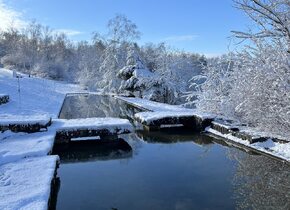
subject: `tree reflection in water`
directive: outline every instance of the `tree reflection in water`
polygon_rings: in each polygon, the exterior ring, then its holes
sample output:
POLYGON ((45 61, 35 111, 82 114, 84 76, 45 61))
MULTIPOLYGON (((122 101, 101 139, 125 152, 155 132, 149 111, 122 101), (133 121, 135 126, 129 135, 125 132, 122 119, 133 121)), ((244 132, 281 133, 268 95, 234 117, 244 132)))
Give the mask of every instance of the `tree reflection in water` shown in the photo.
POLYGON ((290 168, 287 164, 259 155, 250 155, 242 151, 229 149, 228 154, 229 158, 237 161, 236 171, 233 178, 234 198, 237 202, 237 209, 271 209, 275 210, 282 209, 290 209, 290 168))
POLYGON ((132 119, 135 113, 142 111, 122 101, 111 96, 97 95, 87 95, 81 94, 83 95, 71 96, 66 97, 62 108, 60 114, 59 118, 66 119, 86 118, 97 117, 110 117, 127 118, 132 119))

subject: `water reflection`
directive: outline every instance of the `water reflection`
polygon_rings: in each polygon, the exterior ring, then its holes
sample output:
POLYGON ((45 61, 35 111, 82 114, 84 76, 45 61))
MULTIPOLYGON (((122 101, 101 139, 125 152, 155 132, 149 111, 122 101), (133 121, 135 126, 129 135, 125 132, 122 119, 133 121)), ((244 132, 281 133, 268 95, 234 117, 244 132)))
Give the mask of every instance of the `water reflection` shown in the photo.
POLYGON ((97 95, 78 95, 74 96, 68 96, 66 97, 62 108, 60 113, 59 118, 64 119, 88 118, 93 117, 111 117, 126 118, 133 119, 134 114, 141 111, 141 110, 130 105, 121 100, 111 97, 113 96, 97 95))
POLYGON ((191 141, 197 144, 202 145, 206 145, 213 144, 212 139, 211 137, 197 133, 194 133, 194 132, 183 127, 173 127, 169 128, 164 128, 160 130, 155 131, 139 130, 136 131, 137 136, 141 139, 149 143, 160 143, 169 144, 181 142, 189 142, 191 141))
POLYGON ((234 191, 233 195, 237 202, 237 209, 274 209, 276 210, 281 209, 290 209, 290 169, 289 165, 280 162, 260 155, 248 155, 248 154, 238 150, 228 150, 228 155, 230 159, 234 160, 238 163, 232 180, 234 191))
POLYGON ((54 149, 54 153, 59 155, 61 163, 65 163, 84 162, 100 160, 106 160, 123 159, 132 157, 132 148, 127 142, 122 139, 110 141, 93 140, 83 141, 85 140, 79 141, 73 141, 68 144, 64 144, 56 145, 54 149))

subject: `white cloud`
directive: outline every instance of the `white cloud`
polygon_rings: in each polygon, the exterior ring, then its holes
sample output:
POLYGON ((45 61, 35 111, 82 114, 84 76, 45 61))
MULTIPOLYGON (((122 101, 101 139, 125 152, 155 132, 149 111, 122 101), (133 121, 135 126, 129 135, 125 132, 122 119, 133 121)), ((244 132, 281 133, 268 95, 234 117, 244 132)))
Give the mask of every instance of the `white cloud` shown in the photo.
POLYGON ((196 35, 182 35, 178 36, 170 36, 163 39, 163 41, 170 42, 178 42, 191 41, 195 40, 198 36, 196 35))
MULTIPOLYGON (((4 0, 0 0, 0 30, 4 30, 4 31, 12 27, 17 29, 21 29, 28 25, 28 21, 25 20, 24 17, 23 13, 15 10, 7 5, 4 0)), ((83 32, 75 30, 69 29, 55 29, 54 32, 57 33, 63 33, 67 35, 68 36, 75 36, 83 33, 83 32)))
POLYGON ((82 34, 83 32, 77 30, 67 29, 55 29, 54 32, 57 33, 63 33, 67 35, 68 36, 74 36, 82 34))
POLYGON ((2 0, 0 0, 0 30, 6 30, 12 27, 19 29, 23 28, 26 24, 26 23, 23 18, 22 13, 14 10, 6 5, 2 0))

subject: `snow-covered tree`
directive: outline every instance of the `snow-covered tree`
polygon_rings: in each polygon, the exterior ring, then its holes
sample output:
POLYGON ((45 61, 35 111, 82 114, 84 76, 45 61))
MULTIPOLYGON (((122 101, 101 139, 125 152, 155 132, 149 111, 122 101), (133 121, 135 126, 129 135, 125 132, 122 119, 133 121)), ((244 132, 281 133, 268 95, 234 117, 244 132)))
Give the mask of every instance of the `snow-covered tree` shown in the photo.
POLYGON ((121 85, 119 89, 120 93, 126 91, 127 94, 136 96, 156 101, 163 102, 173 102, 175 95, 174 97, 175 89, 171 86, 169 82, 165 81, 163 77, 157 72, 153 72, 146 68, 140 56, 138 47, 135 43, 129 47, 126 66, 121 69, 118 73, 118 77, 124 80, 121 85))
POLYGON ((233 31, 236 37, 244 39, 262 39, 269 38, 278 40, 283 41, 287 46, 287 50, 290 54, 290 4, 289 0, 234 0, 236 6, 247 14, 253 21, 256 25, 255 29, 253 29, 247 32, 233 31))

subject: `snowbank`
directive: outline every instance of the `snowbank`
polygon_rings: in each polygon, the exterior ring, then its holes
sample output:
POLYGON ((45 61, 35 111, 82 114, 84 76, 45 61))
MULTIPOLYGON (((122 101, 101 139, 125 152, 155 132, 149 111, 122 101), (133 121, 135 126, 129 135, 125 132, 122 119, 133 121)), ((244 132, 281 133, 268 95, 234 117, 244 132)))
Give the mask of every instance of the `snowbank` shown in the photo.
POLYGON ((47 210, 51 186, 51 182, 54 177, 56 166, 58 160, 58 156, 44 156, 46 157, 28 158, 15 162, 6 164, 0 166, 0 210, 8 210, 25 209, 29 210, 33 209, 42 210, 47 210))

